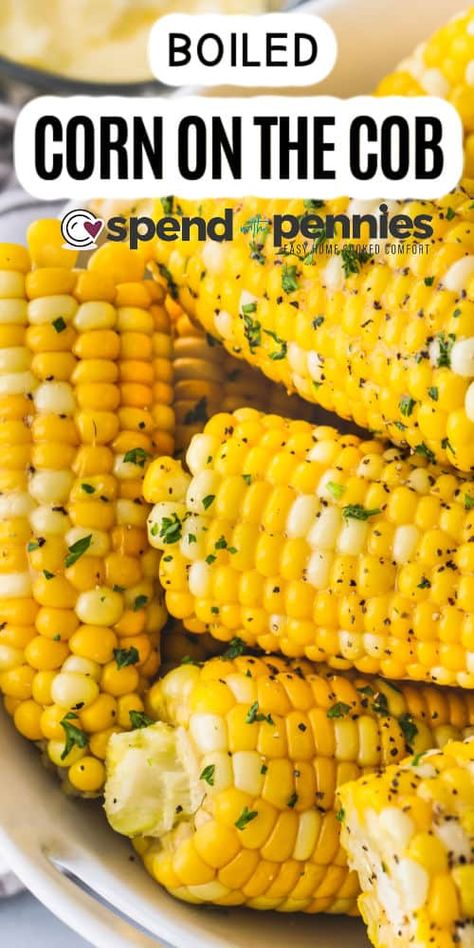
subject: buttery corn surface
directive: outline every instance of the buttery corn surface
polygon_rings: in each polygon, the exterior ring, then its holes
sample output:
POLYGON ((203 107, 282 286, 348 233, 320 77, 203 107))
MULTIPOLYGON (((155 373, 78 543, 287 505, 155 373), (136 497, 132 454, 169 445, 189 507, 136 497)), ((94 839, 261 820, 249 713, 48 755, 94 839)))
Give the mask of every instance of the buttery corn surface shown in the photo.
POLYGON ((474 484, 431 464, 422 456, 407 457, 407 453, 377 441, 362 442, 353 435, 340 435, 334 430, 243 409, 213 417, 202 434, 195 436, 186 454, 190 475, 174 460, 159 458, 148 469, 143 489, 148 502, 156 502, 148 521, 150 544, 163 551, 159 572, 170 614, 181 619, 191 632, 209 631, 223 641, 238 633, 250 645, 325 662, 338 669, 353 666, 365 673, 474 687, 473 561, 474 513, 474 484))
POLYGON ((448 743, 443 750, 418 754, 401 764, 388 767, 383 773, 362 778, 341 788, 339 795, 342 843, 348 851, 350 865, 358 872, 363 893, 358 904, 368 927, 369 938, 377 948, 402 948, 411 943, 422 948, 452 948, 471 945, 474 937, 474 742, 472 738, 463 743, 455 741, 448 743))
MULTIPOLYGON (((317 674, 307 661, 289 663, 280 657, 260 658, 241 655, 242 642, 233 641, 228 654, 238 657, 214 659, 201 666, 184 664, 151 687, 146 705, 150 716, 184 730, 192 745, 200 788, 193 788, 201 802, 197 809, 181 807, 172 810, 172 826, 160 830, 159 838, 137 839, 136 845, 150 874, 177 897, 194 903, 211 902, 224 906, 244 905, 263 910, 354 913, 358 886, 355 874, 349 872, 339 840, 339 817, 335 804, 336 786, 402 757, 410 747, 417 752, 470 732, 474 721, 474 698, 464 692, 408 685, 393 686, 386 682, 333 674, 321 669, 317 674)), ((171 773, 165 784, 172 787, 171 773)))
MULTIPOLYGON (((390 213, 429 214, 434 235, 421 243, 427 252, 408 253, 405 248, 416 241, 408 236, 403 255, 398 240, 389 241, 397 252, 385 252, 384 240, 377 256, 357 250, 357 244, 368 243, 367 224, 362 225, 361 241, 344 240, 339 227, 335 240, 325 240, 323 228, 325 213, 379 214, 378 203, 342 200, 331 202, 271 201, 246 198, 234 205, 234 238, 232 245, 192 241, 178 245, 157 243, 157 256, 178 288, 183 307, 232 354, 260 368, 267 377, 361 427, 467 472, 474 469, 474 207, 472 182, 439 201, 387 205, 390 213), (273 245, 272 219, 276 213, 294 215, 321 215, 313 228, 320 237, 301 254, 289 242, 284 252, 273 245)), ((219 213, 226 202, 213 201, 203 205, 203 215, 219 213)), ((185 213, 194 211, 185 201, 185 213)))
POLYGON ((92 257, 88 271, 73 271, 74 255, 60 248, 59 222, 42 221, 32 226, 29 242, 35 269, 25 248, 0 245, 0 483, 0 529, 3 543, 0 564, 0 688, 18 730, 30 740, 46 742, 46 752, 76 792, 96 794, 103 786, 105 748, 110 732, 133 727, 133 714, 143 712, 143 691, 159 665, 158 638, 166 616, 156 575, 159 557, 147 545, 146 520, 149 509, 142 499, 142 480, 151 455, 173 449, 170 371, 171 344, 168 319, 159 287, 143 282, 143 267, 127 252, 107 246, 92 257))

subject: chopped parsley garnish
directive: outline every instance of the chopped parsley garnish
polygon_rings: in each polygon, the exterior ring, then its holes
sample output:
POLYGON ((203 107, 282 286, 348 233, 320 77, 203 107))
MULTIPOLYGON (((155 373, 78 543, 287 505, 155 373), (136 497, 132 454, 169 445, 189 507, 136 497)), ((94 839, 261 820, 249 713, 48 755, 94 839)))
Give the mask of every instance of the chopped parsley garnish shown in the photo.
POLYGON ((212 764, 205 766, 200 775, 200 779, 205 781, 211 786, 215 785, 214 784, 215 768, 215 764, 212 764))
POLYGON ((412 758, 411 765, 413 767, 418 766, 422 757, 423 757, 426 752, 427 751, 423 751, 418 753, 412 758))
POLYGON ((474 509, 474 498, 467 494, 465 494, 464 497, 464 504, 465 510, 469 510, 474 509))
POLYGON ((261 775, 265 775, 266 774, 268 770, 268 766, 266 764, 262 764, 261 768, 260 769, 260 773, 261 775))
POLYGON ((417 588, 422 589, 432 588, 431 587, 431 583, 427 577, 423 576, 419 584, 417 584, 417 588))
POLYGON ((428 394, 430 398, 434 401, 438 401, 439 396, 439 392, 438 387, 434 386, 428 388, 428 394))
POLYGON ((130 710, 129 713, 130 721, 132 726, 132 730, 145 728, 155 723, 145 712, 141 711, 134 710, 130 710))
POLYGON ((334 499, 339 500, 343 495, 346 489, 344 485, 331 481, 326 483, 326 488, 331 495, 332 495, 334 499))
POLYGON ((73 566, 82 555, 89 549, 92 539, 92 535, 90 534, 79 539, 68 548, 68 552, 65 558, 65 564, 66 568, 73 566))
POLYGON ((43 569, 43 574, 46 580, 51 580, 53 577, 54 579, 54 573, 46 569, 43 569))
POLYGON ((325 202, 323 200, 315 199, 308 199, 303 201, 304 207, 307 210, 315 210, 323 208, 325 206, 325 202))
POLYGON ((251 315, 251 314, 256 312, 257 306, 256 302, 249 302, 251 303, 243 304, 242 307, 242 313, 245 315, 251 315))
POLYGON ((430 463, 435 463, 436 459, 434 454, 427 446, 424 442, 422 442, 416 446, 414 450, 416 454, 426 457, 430 463))
MULTIPOLYGON (((163 517, 159 532, 159 536, 165 544, 173 544, 179 541, 182 535, 182 522, 175 512, 169 517, 163 517)), ((151 531, 153 535, 154 526, 151 531)))
POLYGON ((27 550, 28 552, 32 552, 40 548, 43 544, 40 543, 39 540, 33 540, 35 541, 30 541, 27 545, 27 550))
POLYGON ((202 503, 204 510, 207 510, 211 505, 215 499, 215 495, 208 495, 203 498, 202 503))
POLYGON ((368 697, 372 697, 376 694, 375 693, 371 686, 367 685, 366 686, 362 686, 358 688, 357 689, 358 692, 368 697))
POLYGON ((398 721, 404 736, 406 744, 409 750, 411 750, 414 739, 418 733, 418 729, 410 713, 404 713, 399 717, 398 721))
POLYGON ((446 217, 447 221, 452 221, 456 215, 456 212, 451 206, 447 209, 446 213, 446 217))
POLYGON ((252 481, 252 475, 250 474, 242 474, 242 478, 243 478, 247 485, 250 485, 252 481))
POLYGON ((287 353, 287 343, 276 334, 275 332, 267 330, 263 330, 265 334, 272 338, 279 348, 269 354, 269 358, 273 361, 279 361, 285 358, 287 353))
POLYGON ((139 611, 145 607, 148 602, 148 595, 139 595, 135 597, 133 604, 132 609, 135 612, 139 611))
POLYGON ((165 215, 169 216, 173 214, 173 196, 167 196, 160 199, 163 211, 165 215))
POLYGON ((177 286, 169 269, 163 264, 158 264, 159 269, 160 273, 167 281, 170 294, 173 299, 178 299, 178 290, 177 286))
POLYGON ((400 411, 403 416, 407 417, 411 415, 415 406, 416 402, 412 397, 408 396, 403 396, 400 398, 399 405, 400 411))
POLYGON ((81 483, 81 488, 85 493, 89 494, 93 494, 95 491, 95 487, 92 485, 88 483, 81 483))
POLYGON ((297 270, 297 266, 284 264, 282 268, 282 276, 281 281, 283 290, 286 294, 290 294, 298 289, 297 270))
POLYGON ((245 719, 245 723, 252 724, 257 722, 261 722, 265 721, 270 724, 275 724, 270 714, 265 714, 259 712, 259 707, 258 700, 251 705, 248 711, 245 719))
POLYGON ((435 277, 433 276, 428 276, 424 278, 424 282, 426 286, 431 287, 434 283, 435 277))
POLYGON ((63 317, 59 316, 61 317, 59 317, 52 321, 52 325, 55 330, 58 334, 62 332, 66 329, 66 323, 63 317))
POLYGON ((81 749, 87 747, 88 741, 87 734, 81 729, 70 722, 73 720, 78 720, 78 715, 73 712, 68 712, 60 722, 61 727, 65 730, 65 745, 61 755, 61 760, 64 760, 75 746, 81 749))
POLYGON ((323 323, 325 318, 323 315, 319 315, 313 319, 312 322, 312 327, 315 329, 319 328, 323 323))
POLYGON ((205 561, 208 565, 212 565, 216 560, 216 556, 213 554, 208 554, 210 555, 206 556, 205 561))
POLYGON ((246 649, 247 647, 244 641, 238 637, 231 638, 231 640, 228 647, 222 655, 222 657, 230 660, 245 654, 246 649))
POLYGON ((366 508, 359 504, 355 504, 351 505, 347 505, 342 508, 342 512, 345 519, 355 519, 361 521, 366 521, 371 517, 380 514, 381 512, 380 508, 366 508))
POLYGON ((141 447, 137 447, 129 450, 124 455, 123 459, 125 463, 131 463, 143 468, 148 457, 148 452, 141 447))
MULTIPOLYGON (((253 320, 250 315, 243 313, 244 327, 244 336, 247 341, 250 350, 252 354, 256 348, 261 345, 261 324, 258 320, 253 320)), ((248 305, 254 305, 253 303, 248 305)))
POLYGON ((344 274, 346 278, 353 274, 358 274, 360 271, 362 266, 373 256, 365 251, 356 251, 354 247, 350 246, 347 246, 342 249, 341 254, 342 263, 344 274))
POLYGON ((438 343, 438 353, 436 361, 436 367, 451 367, 451 352, 456 338, 454 334, 451 333, 447 335, 443 332, 441 332, 435 337, 438 343))
POLYGON ((335 704, 327 710, 327 716, 329 719, 338 718, 342 718, 349 714, 351 710, 350 705, 340 701, 335 704))
POLYGON ((344 822, 345 816, 345 812, 344 808, 340 808, 336 813, 336 820, 341 823, 344 822))
POLYGON ((287 802, 287 806, 292 809, 294 808, 298 800, 298 794, 294 791, 289 798, 287 802))
POLYGON ((390 715, 387 696, 383 692, 379 692, 375 695, 375 699, 372 706, 372 710, 376 713, 383 717, 386 717, 390 715))
POLYGON ((215 543, 214 545, 216 550, 224 549, 228 548, 227 547, 227 541, 226 539, 222 534, 215 543))
POLYGON ((239 830, 245 829, 249 822, 250 822, 256 818, 259 812, 250 810, 245 805, 240 815, 234 824, 239 830))
POLYGON ((120 669, 137 664, 139 660, 139 653, 135 646, 131 646, 129 649, 117 648, 113 649, 113 652, 117 667, 120 669))

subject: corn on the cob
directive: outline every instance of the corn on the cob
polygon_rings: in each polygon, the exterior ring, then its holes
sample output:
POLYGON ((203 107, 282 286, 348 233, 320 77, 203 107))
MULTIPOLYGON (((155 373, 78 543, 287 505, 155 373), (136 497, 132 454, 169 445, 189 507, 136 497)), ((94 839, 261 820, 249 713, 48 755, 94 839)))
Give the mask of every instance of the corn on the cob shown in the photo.
POLYGON ((165 552, 159 565, 169 613, 182 620, 190 632, 208 631, 223 641, 238 633, 250 645, 325 662, 338 669, 354 666, 364 673, 474 687, 473 557, 474 553, 474 484, 434 466, 421 456, 411 457, 378 441, 361 442, 353 435, 341 436, 334 429, 263 415, 252 409, 240 409, 232 415, 216 415, 192 441, 187 453, 188 474, 178 462, 164 457, 150 464, 144 483, 145 498, 155 504, 148 522, 150 544, 165 552))
POLYGON ((474 937, 474 739, 463 742, 449 742, 443 750, 417 754, 400 765, 391 766, 380 775, 372 775, 347 784, 340 791, 341 840, 348 852, 350 865, 358 872, 363 893, 359 899, 359 907, 368 926, 369 936, 377 948, 402 948, 413 944, 420 948, 453 948, 457 945, 472 946, 474 937))
POLYGON ((241 642, 233 642, 229 653, 239 657, 211 659, 202 666, 183 664, 152 686, 148 696, 146 725, 153 717, 160 722, 134 733, 112 737, 107 758, 106 812, 114 829, 137 839, 137 847, 149 872, 176 896, 188 901, 305 912, 354 912, 358 885, 355 873, 349 873, 340 843, 335 797, 336 786, 403 757, 409 747, 416 753, 471 733, 474 722, 474 697, 465 692, 410 685, 393 686, 386 682, 321 671, 317 675, 305 660, 300 664, 275 657, 264 659, 240 655, 241 642))
POLYGON ((377 95, 422 95, 426 94, 439 96, 450 101, 460 114, 466 134, 465 147, 465 173, 470 176, 474 176, 474 6, 459 15, 442 27, 398 66, 396 70, 385 77, 378 86, 377 95))
MULTIPOLYGON (((424 452, 467 472, 474 468, 474 217, 473 186, 466 182, 464 187, 437 202, 411 202, 398 208, 413 218, 420 212, 432 215, 433 234, 425 253, 401 255, 383 252, 368 259, 339 235, 303 257, 272 247, 272 227, 266 224, 256 236, 249 232, 251 220, 272 220, 275 213, 295 215, 315 213, 299 200, 285 203, 245 199, 234 206, 234 238, 232 245, 209 243, 157 244, 158 258, 179 289, 183 307, 232 353, 260 368, 265 375, 320 406, 411 449, 424 452)), ((376 213, 378 203, 340 201, 316 212, 376 213)), ((218 214, 224 202, 205 203, 202 214, 218 214)), ((185 202, 185 213, 194 211, 191 204, 185 202)), ((362 244, 368 232, 363 224, 362 244)), ((416 242, 408 237, 405 246, 416 242)))
POLYGON ((289 397, 280 386, 270 384, 257 371, 229 355, 217 340, 206 334, 193 324, 177 302, 168 296, 167 308, 171 315, 174 332, 173 346, 175 433, 176 448, 178 453, 186 450, 194 434, 200 432, 209 418, 219 411, 231 412, 240 407, 249 405, 263 411, 282 413, 289 417, 310 420, 314 419, 316 409, 295 395, 289 397))
POLYGON ((38 222, 30 232, 30 250, 37 267, 31 271, 27 251, 2 246, 1 326, 2 380, 2 454, 0 461, 2 500, 2 530, 5 540, 0 591, 0 687, 19 732, 33 741, 46 741, 49 759, 66 773, 72 789, 96 794, 103 784, 105 747, 110 732, 133 726, 130 713, 143 711, 143 690, 158 668, 158 637, 166 617, 156 578, 159 557, 147 547, 146 530, 147 507, 142 498, 142 480, 151 455, 173 449, 172 427, 171 342, 168 321, 160 288, 143 281, 143 263, 122 248, 105 247, 92 257, 87 271, 68 270, 55 246, 59 222, 38 222))

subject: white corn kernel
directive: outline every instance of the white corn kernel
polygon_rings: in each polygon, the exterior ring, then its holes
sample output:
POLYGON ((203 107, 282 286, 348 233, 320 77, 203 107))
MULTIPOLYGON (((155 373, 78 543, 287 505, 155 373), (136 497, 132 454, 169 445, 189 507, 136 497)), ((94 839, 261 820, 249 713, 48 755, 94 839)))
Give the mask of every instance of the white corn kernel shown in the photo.
POLYGON ((474 382, 469 385, 466 393, 465 400, 465 408, 466 414, 470 421, 474 421, 474 382))
POLYGON ((81 332, 96 330, 110 329, 114 327, 116 322, 116 311, 114 307, 111 303, 104 301, 88 301, 81 304, 75 312, 73 322, 76 329, 81 332))
POLYGON ((435 68, 430 69, 426 69, 421 77, 421 85, 428 95, 438 96, 442 98, 446 98, 450 90, 449 83, 440 70, 435 68))
POLYGON ((315 517, 320 505, 318 499, 313 495, 301 495, 296 498, 291 507, 287 516, 286 529, 287 536, 291 538, 301 537, 305 537, 314 522, 315 517))
POLYGON ((259 796, 262 790, 264 781, 264 776, 261 772, 262 768, 262 757, 255 751, 242 751, 233 753, 232 762, 235 788, 256 797, 259 796))
POLYGON ((53 702, 61 707, 68 708, 73 708, 77 706, 88 706, 96 699, 99 693, 99 688, 97 682, 89 676, 72 672, 60 672, 54 677, 51 687, 51 695, 53 702))
MULTIPOLYGON (((213 459, 215 454, 219 447, 219 443, 215 436, 204 433, 194 435, 186 452, 186 464, 192 474, 197 474, 201 469, 207 465, 209 458, 213 459)), ((185 486, 183 496, 175 498, 179 500, 184 499, 189 483, 189 477, 188 482, 185 486)), ((186 477, 184 470, 182 474, 186 477)))
POLYGON ((64 470, 46 470, 36 472, 30 479, 30 492, 33 498, 40 504, 45 504, 60 505, 68 499, 74 478, 71 472, 64 470))
POLYGON ((227 750, 228 743, 227 736, 227 731, 225 719, 216 714, 196 713, 191 717, 189 725, 191 736, 199 751, 206 753, 214 751, 220 751, 227 750))
POLYGON ((299 346, 296 342, 292 341, 288 343, 287 350, 287 357, 288 363, 293 372, 298 374, 303 377, 306 375, 307 367, 307 358, 306 351, 299 346))
POLYGON ((326 466, 332 464, 340 450, 339 446, 334 439, 320 439, 309 452, 306 458, 311 461, 315 461, 322 465, 326 466))
POLYGON ((225 264, 226 258, 225 249, 223 245, 215 241, 208 240, 203 248, 202 255, 203 266, 209 273, 216 274, 222 270, 225 264))
POLYGON ((28 493, 21 491, 7 494, 0 494, 0 521, 19 518, 27 518, 35 508, 34 501, 28 493))
POLYGON ((66 323, 70 323, 73 317, 78 305, 74 298, 69 295, 58 295, 54 295, 41 297, 31 300, 28 305, 28 318, 30 325, 38 325, 50 323, 55 319, 62 317, 66 323))
POLYGON ((398 851, 403 850, 408 844, 415 832, 415 825, 413 820, 407 813, 395 806, 388 806, 383 809, 379 816, 379 832, 392 843, 397 846, 398 851))
POLYGON ((251 706, 256 699, 257 695, 257 688, 254 679, 248 677, 244 674, 238 673, 226 675, 226 683, 233 695, 237 703, 251 706))
POLYGON ((474 60, 470 60, 467 65, 465 72, 465 79, 467 84, 474 87, 474 60))
POLYGON ((450 266, 443 278, 442 283, 445 289, 453 291, 460 294, 474 274, 474 256, 470 255, 461 258, 450 266))
POLYGON ((311 555, 308 562, 306 574, 309 583, 318 589, 323 589, 328 587, 330 574, 333 558, 333 553, 328 551, 320 550, 315 550, 311 555))
POLYGON ((193 560, 204 559, 206 554, 206 546, 205 539, 206 535, 203 529, 205 522, 201 517, 195 515, 186 519, 183 525, 183 533, 180 542, 180 551, 185 558, 189 560, 193 560))
POLYGON ((345 279, 342 261, 339 256, 334 256, 329 260, 324 269, 322 276, 323 285, 327 288, 329 292, 335 292, 340 290, 343 288, 345 279))
POLYGON ((210 566, 203 560, 199 560, 192 563, 189 570, 188 579, 188 585, 190 594, 198 598, 206 598, 211 595, 212 587, 210 566))
POLYGON ((69 518, 66 512, 61 510, 54 510, 50 507, 41 505, 32 511, 30 517, 30 523, 33 531, 37 536, 54 535, 64 535, 70 526, 69 518))
POLYGON ((38 413, 65 415, 73 415, 77 408, 72 387, 68 382, 54 381, 56 382, 45 382, 39 385, 34 394, 34 401, 36 409, 38 413))
POLYGON ((393 558, 396 563, 403 564, 409 562, 413 555, 420 537, 420 532, 416 526, 407 524, 409 525, 402 525, 396 528, 393 541, 393 558))
POLYGON ((223 898, 229 894, 230 890, 217 880, 211 882, 195 885, 189 885, 186 887, 189 894, 193 897, 205 902, 211 903, 223 898))
POLYGON ((36 380, 30 371, 21 372, 5 373, 0 378, 0 397, 12 395, 17 395, 28 394, 34 390, 36 384, 36 380))
POLYGON ((221 483, 221 478, 215 471, 209 470, 203 470, 193 478, 188 488, 186 496, 186 505, 189 510, 205 517, 209 509, 208 516, 212 516, 213 512, 212 507, 213 500, 221 483))
POLYGON ((430 489, 430 481, 428 472, 424 468, 420 467, 412 470, 408 476, 406 482, 406 484, 418 493, 424 495, 428 493, 430 489))
POLYGON ((308 352, 307 359, 307 368, 311 379, 316 382, 321 382, 324 368, 323 364, 319 355, 316 351, 312 350, 308 352))
POLYGON ((165 502, 158 502, 154 506, 149 514, 147 521, 148 531, 148 536, 150 545, 158 549, 165 550, 173 546, 181 538, 183 519, 186 513, 186 507, 183 503, 165 502))
POLYGON ((0 599, 11 598, 29 598, 32 594, 32 580, 29 572, 15 572, 0 574, 0 599))
POLYGON ((344 522, 337 539, 337 549, 339 553, 354 556, 361 554, 366 545, 368 528, 367 523, 351 518, 344 522))
POLYGON ((326 507, 321 512, 314 525, 310 531, 307 538, 308 542, 311 546, 320 550, 335 550, 342 523, 342 516, 339 509, 335 507, 326 507))
POLYGON ((123 612, 123 600, 121 594, 112 590, 108 587, 97 587, 97 588, 85 591, 80 594, 77 600, 75 609, 77 617, 85 624, 107 626, 114 626, 120 619, 123 612))
POLYGON ((224 339, 231 337, 233 332, 233 320, 231 314, 225 310, 221 310, 214 315, 214 325, 218 335, 224 339))
POLYGON ((307 810, 299 814, 299 820, 298 829, 293 852, 292 859, 303 862, 310 859, 315 849, 318 840, 321 827, 322 818, 320 813, 315 810, 307 810))
POLYGON ((451 368, 454 373, 463 377, 474 377, 474 337, 469 337, 455 342, 451 351, 451 368))
POLYGON ((422 907, 427 902, 430 881, 428 873, 424 868, 414 861, 408 858, 400 859, 399 864, 393 868, 394 874, 397 878, 399 886, 403 894, 403 904, 406 912, 412 912, 422 907))
POLYGON ((84 675, 93 679, 99 682, 102 671, 101 665, 92 660, 75 655, 69 655, 65 660, 62 666, 62 672, 70 672, 84 675))

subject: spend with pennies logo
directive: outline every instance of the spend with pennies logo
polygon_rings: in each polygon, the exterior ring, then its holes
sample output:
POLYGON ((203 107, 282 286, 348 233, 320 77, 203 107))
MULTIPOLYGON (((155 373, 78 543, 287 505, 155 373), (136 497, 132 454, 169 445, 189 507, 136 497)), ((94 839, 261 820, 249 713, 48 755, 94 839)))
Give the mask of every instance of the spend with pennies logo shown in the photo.
POLYGON ((61 230, 62 236, 65 242, 64 246, 68 249, 81 250, 89 250, 96 249, 97 245, 96 240, 104 226, 104 221, 88 209, 80 208, 74 208, 67 213, 63 218, 61 222, 61 230))

